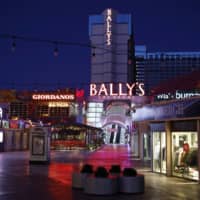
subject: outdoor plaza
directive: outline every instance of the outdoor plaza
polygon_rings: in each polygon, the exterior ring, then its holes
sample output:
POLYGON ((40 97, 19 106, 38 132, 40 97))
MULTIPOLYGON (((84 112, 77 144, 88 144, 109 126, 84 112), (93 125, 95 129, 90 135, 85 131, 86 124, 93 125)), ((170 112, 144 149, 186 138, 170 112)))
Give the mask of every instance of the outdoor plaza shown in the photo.
POLYGON ((0 154, 0 199, 2 200, 43 199, 47 199, 51 200, 56 199, 62 200, 63 199, 72 200, 109 199, 107 200, 116 199, 114 200, 121 199, 127 200, 132 199, 167 199, 165 200, 189 199, 193 200, 200 199, 200 188, 198 182, 174 177, 165 177, 167 176, 151 172, 150 161, 142 161, 134 158, 127 145, 106 145, 95 151, 76 150, 72 151, 51 151, 51 159, 49 164, 43 165, 39 165, 29 164, 29 160, 30 156, 28 151, 6 152, 0 154), (72 189, 72 173, 80 169, 80 168, 84 163, 88 163, 94 166, 94 167, 103 166, 109 169, 111 165, 116 164, 120 165, 123 168, 128 167, 132 167, 136 168, 139 174, 144 174, 145 178, 145 189, 143 194, 130 194, 118 193, 114 195, 100 196, 102 195, 91 195, 85 194, 81 189, 72 189))

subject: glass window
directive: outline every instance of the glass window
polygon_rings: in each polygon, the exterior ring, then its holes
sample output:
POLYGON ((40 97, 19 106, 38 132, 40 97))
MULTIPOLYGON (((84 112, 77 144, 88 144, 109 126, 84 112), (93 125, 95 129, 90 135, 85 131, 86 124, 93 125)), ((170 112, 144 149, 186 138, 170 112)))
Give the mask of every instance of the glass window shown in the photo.
POLYGON ((162 173, 166 173, 166 133, 164 132, 153 132, 153 171, 162 173))
POLYGON ((94 114, 96 113, 87 113, 87 117, 89 118, 97 116, 94 114))
POLYGON ((195 132, 173 132, 172 135, 172 149, 173 169, 173 175, 187 178, 195 180, 198 180, 198 175, 199 177, 198 170, 198 159, 197 161, 198 153, 198 144, 197 133, 195 132))
POLYGON ((96 108, 96 112, 103 112, 103 108, 96 108))
POLYGON ((92 107, 88 108, 88 112, 95 112, 96 110, 96 108, 90 108, 92 107))
POLYGON ((144 150, 144 159, 150 159, 150 138, 149 134, 145 133, 144 134, 143 140, 144 150))

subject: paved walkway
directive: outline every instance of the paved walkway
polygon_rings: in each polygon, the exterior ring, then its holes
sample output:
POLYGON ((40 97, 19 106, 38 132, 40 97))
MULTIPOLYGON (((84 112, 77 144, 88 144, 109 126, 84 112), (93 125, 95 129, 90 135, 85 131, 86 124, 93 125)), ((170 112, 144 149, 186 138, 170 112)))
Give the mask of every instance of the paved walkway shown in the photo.
POLYGON ((181 178, 169 178, 165 176, 149 172, 149 162, 143 162, 133 159, 129 150, 126 146, 106 146, 92 153, 81 151, 51 152, 51 165, 29 165, 29 152, 18 152, 0 153, 0 200, 65 200, 113 200, 131 200, 135 199, 146 200, 144 199, 153 200, 187 200, 196 200, 200 199, 200 185, 195 182, 179 179, 181 178), (131 195, 119 194, 111 196, 100 196, 86 195, 80 190, 71 189, 71 173, 85 163, 90 163, 95 166, 103 165, 109 168, 111 164, 120 164, 122 167, 133 166, 137 168, 139 172, 145 174, 145 194, 131 195))

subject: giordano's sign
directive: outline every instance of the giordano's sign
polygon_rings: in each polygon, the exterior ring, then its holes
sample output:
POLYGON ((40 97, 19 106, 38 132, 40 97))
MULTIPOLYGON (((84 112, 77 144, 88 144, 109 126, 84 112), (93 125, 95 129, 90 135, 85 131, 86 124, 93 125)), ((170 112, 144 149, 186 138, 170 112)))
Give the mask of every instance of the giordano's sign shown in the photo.
POLYGON ((75 95, 73 94, 64 94, 66 93, 60 94, 45 93, 42 93, 38 94, 32 94, 32 98, 33 100, 42 101, 50 101, 48 100, 53 101, 71 101, 75 100, 75 95))
POLYGON ((144 88, 144 83, 140 83, 136 82, 137 83, 117 83, 117 84, 112 83, 108 83, 94 84, 95 83, 90 84, 90 96, 134 96, 136 90, 136 95, 139 96, 143 96, 145 95, 144 88))

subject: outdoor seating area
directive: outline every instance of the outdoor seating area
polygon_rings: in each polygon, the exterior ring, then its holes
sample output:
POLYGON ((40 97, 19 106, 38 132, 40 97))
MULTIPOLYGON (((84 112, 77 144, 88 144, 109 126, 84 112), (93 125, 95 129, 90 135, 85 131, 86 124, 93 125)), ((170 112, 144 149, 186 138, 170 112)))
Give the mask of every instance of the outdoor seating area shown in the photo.
POLYGON ((60 123, 53 126, 52 125, 51 138, 51 149, 54 150, 73 150, 86 149, 93 150, 98 148, 102 144, 101 135, 101 131, 103 131, 99 128, 92 127, 84 124, 78 123, 60 123))
POLYGON ((108 170, 103 166, 99 166, 94 170, 92 165, 88 164, 84 164, 80 172, 73 172, 72 177, 72 188, 75 189, 82 189, 85 194, 96 195, 111 195, 119 193, 119 192, 127 194, 140 194, 144 193, 144 188, 145 184, 144 175, 142 174, 138 174, 136 170, 133 168, 124 168, 122 171, 120 165, 112 165, 110 169, 108 170))

